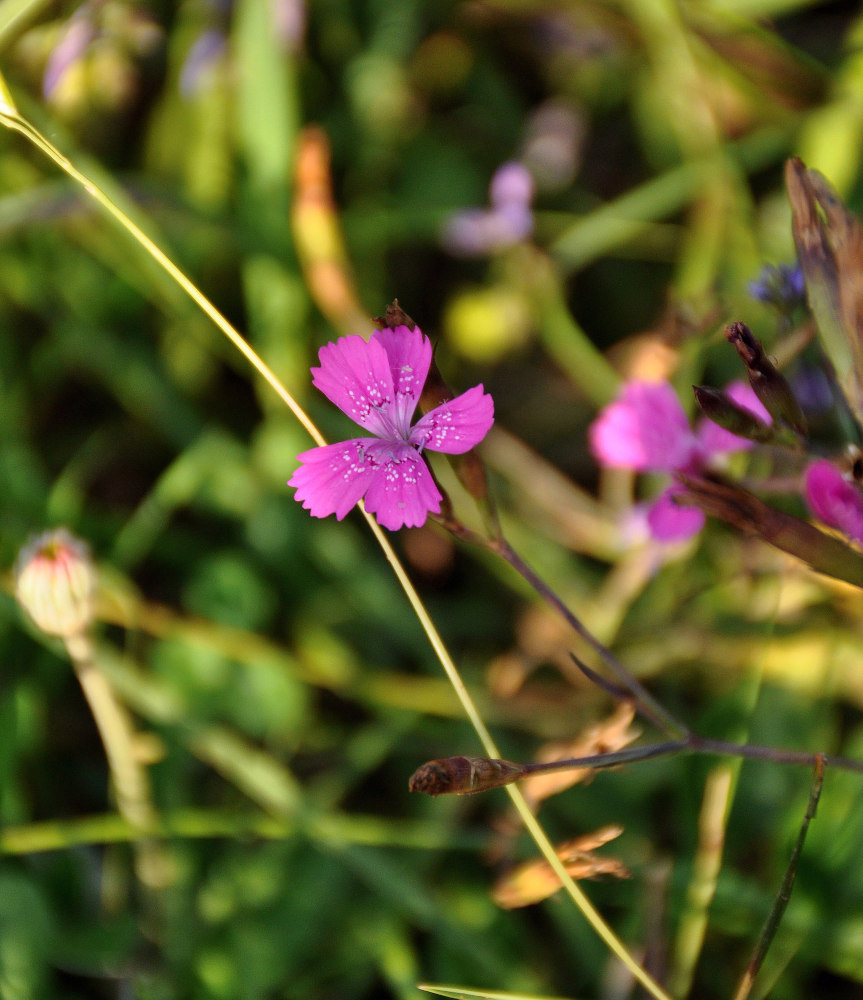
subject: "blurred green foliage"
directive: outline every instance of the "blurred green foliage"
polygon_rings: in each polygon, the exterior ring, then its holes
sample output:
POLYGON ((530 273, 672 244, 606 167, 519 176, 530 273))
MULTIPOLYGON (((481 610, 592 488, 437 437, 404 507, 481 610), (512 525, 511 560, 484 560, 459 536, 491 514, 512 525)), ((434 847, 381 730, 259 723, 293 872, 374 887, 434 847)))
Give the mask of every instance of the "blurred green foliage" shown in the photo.
MULTIPOLYGON (((617 530, 613 488, 594 500, 595 472, 584 443, 587 423, 613 390, 617 373, 662 369, 684 390, 696 379, 720 385, 738 372, 718 330, 739 317, 770 344, 776 319, 746 291, 762 264, 794 257, 781 166, 794 153, 825 173, 853 207, 861 207, 863 99, 859 45, 863 22, 853 5, 784 0, 607 0, 273 0, 65 3, 8 0, 0 6, 0 66, 22 111, 113 194, 242 331, 332 438, 348 423, 311 390, 308 369, 319 347, 397 299, 434 340, 445 377, 461 389, 481 380, 495 397, 498 429, 485 451, 510 537, 603 640, 694 728, 714 736, 861 755, 860 598, 713 524, 684 555, 661 564, 650 545, 628 546, 617 530), (534 236, 481 257, 459 257, 442 236, 454 212, 487 206, 489 180, 503 162, 518 159, 535 176, 534 236), (306 177, 297 170, 312 135, 325 136, 332 154, 306 177)), ((0 1000, 101 997, 337 999, 417 996, 418 981, 576 997, 613 997, 613 964, 577 912, 557 899, 523 911, 500 912, 487 895, 497 865, 533 852, 511 825, 504 793, 449 801, 409 797, 406 778, 425 759, 476 750, 476 740, 362 519, 312 521, 284 485, 308 439, 271 392, 152 262, 16 135, 0 137, 0 558, 10 568, 28 535, 62 523, 90 542, 101 568, 99 660, 147 739, 160 836, 159 867, 144 884, 136 878, 131 831, 114 809, 99 735, 61 650, 24 623, 5 585, 0 603, 0 1000)), ((542 807, 549 835, 562 840, 612 821, 626 827, 617 849, 635 878, 588 888, 624 939, 706 998, 730 998, 780 881, 808 799, 806 772, 753 763, 734 770, 721 869, 696 967, 682 970, 677 933, 692 916, 700 814, 713 761, 668 758, 601 775, 542 807)), ((545 740, 571 737, 609 710, 608 698, 571 673, 569 632, 502 566, 427 526, 396 539, 430 609, 508 758, 531 759, 545 740)), ((829 772, 788 913, 766 967, 783 998, 863 998, 863 890, 859 853, 863 806, 859 777, 829 772)))

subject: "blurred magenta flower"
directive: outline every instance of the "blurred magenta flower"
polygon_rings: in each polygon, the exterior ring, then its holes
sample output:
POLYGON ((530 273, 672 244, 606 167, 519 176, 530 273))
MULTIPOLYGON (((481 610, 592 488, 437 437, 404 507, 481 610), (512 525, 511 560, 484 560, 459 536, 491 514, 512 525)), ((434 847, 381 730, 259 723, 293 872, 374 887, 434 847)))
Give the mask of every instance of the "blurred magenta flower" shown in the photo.
MULTIPOLYGON (((700 420, 693 431, 680 402, 670 383, 631 381, 624 385, 617 399, 602 410, 589 429, 589 442, 593 455, 602 465, 630 469, 637 472, 698 473, 726 454, 751 448, 752 443, 727 431, 707 419, 700 420)), ((673 484, 648 506, 647 523, 654 538, 661 541, 680 541, 693 536, 703 527, 705 516, 699 509, 678 506, 672 498, 681 489, 673 484)), ((766 423, 770 423, 770 416, 748 385, 736 381, 725 390, 729 398, 766 423)))
POLYGON ((287 484, 296 488, 295 498, 316 518, 335 514, 340 521, 361 498, 382 526, 392 530, 423 525, 429 513, 440 513, 442 496, 421 453, 424 449, 450 454, 464 454, 480 442, 493 424, 493 402, 481 384, 431 410, 410 426, 433 358, 431 343, 419 330, 402 326, 375 331, 368 342, 358 335, 348 335, 319 349, 320 368, 312 368, 313 383, 329 400, 374 437, 363 437, 311 449, 297 456, 302 464, 287 484))
POLYGON ((859 543, 863 543, 863 496, 854 484, 846 479, 834 463, 824 459, 820 459, 811 464, 806 472, 805 483, 806 498, 812 512, 825 524, 839 530, 849 538, 859 543))

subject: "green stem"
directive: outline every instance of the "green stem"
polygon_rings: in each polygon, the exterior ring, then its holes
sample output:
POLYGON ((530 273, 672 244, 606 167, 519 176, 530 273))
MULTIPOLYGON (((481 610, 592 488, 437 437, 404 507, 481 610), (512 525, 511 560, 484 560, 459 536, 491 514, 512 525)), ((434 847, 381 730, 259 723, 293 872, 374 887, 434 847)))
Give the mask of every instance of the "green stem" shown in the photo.
POLYGON ((117 799, 118 812, 140 833, 148 833, 155 817, 151 800, 148 776, 138 757, 134 727, 130 716, 117 699, 107 679, 98 668, 93 658, 92 643, 82 635, 65 641, 66 647, 72 661, 75 672, 91 711, 104 747, 117 799))

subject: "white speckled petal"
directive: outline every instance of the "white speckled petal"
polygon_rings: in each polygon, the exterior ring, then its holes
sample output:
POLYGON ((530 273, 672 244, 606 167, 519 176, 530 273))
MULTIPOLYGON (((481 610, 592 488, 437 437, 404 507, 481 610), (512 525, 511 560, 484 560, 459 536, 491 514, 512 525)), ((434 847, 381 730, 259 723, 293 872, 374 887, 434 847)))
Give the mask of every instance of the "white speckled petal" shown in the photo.
POLYGON ((418 327, 412 330, 405 326, 399 326, 393 329, 388 328, 374 333, 371 339, 381 345, 385 350, 389 360, 392 378, 399 404, 400 415, 403 421, 403 430, 406 432, 421 395, 431 362, 432 348, 429 339, 422 334, 418 327))
POLYGON ((425 523, 429 512, 440 513, 442 498, 425 462, 411 445, 389 445, 384 442, 375 442, 369 449, 370 457, 378 466, 365 496, 366 509, 373 514, 382 526, 392 531, 403 527, 418 527, 425 523))
POLYGON ((389 358, 384 347, 375 340, 368 342, 358 335, 348 335, 324 346, 319 351, 320 367, 312 368, 313 383, 335 405, 365 430, 378 436, 391 437, 395 393, 389 358))
POLYGON ((365 494, 374 477, 379 471, 373 459, 369 458, 369 447, 378 441, 373 438, 363 439, 354 439, 311 449, 297 456, 302 463, 287 484, 296 488, 295 498, 315 517, 324 517, 334 514, 340 521, 365 494))
POLYGON ((492 397, 483 391, 483 385, 478 385, 452 400, 442 404, 425 414, 412 429, 410 441, 417 448, 452 454, 462 454, 477 445, 486 435, 494 422, 494 407, 492 397))

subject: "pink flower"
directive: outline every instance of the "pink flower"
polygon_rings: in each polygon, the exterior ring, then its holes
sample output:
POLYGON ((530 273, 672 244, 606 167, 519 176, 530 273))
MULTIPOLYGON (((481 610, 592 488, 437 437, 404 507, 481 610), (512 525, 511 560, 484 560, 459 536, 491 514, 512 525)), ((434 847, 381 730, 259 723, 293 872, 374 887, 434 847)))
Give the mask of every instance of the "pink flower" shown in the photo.
POLYGON ((423 525, 429 513, 440 513, 442 496, 421 453, 424 449, 451 454, 463 454, 481 442, 493 423, 493 401, 480 385, 426 413, 414 426, 410 425, 431 364, 432 346, 419 329, 400 327, 375 331, 368 342, 358 335, 349 335, 319 350, 320 368, 312 368, 313 383, 335 405, 375 437, 363 437, 312 449, 297 456, 302 464, 287 484, 296 487, 295 497, 315 518, 335 514, 340 521, 361 498, 382 526, 392 530, 423 525))
POLYGON ((807 501, 812 511, 822 522, 843 532, 846 536, 859 543, 863 543, 863 497, 858 489, 850 482, 845 479, 837 467, 829 461, 822 459, 812 463, 806 473, 805 488, 807 501))
MULTIPOLYGON (((723 454, 748 449, 752 444, 705 419, 692 430, 678 397, 668 382, 653 383, 633 381, 624 385, 618 399, 604 408, 588 430, 592 454, 605 466, 627 468, 641 472, 679 472, 697 473, 723 454)), ((673 501, 673 494, 681 488, 672 484, 649 507, 647 519, 652 535, 660 541, 678 541, 694 536, 704 524, 704 514, 697 509, 680 507, 673 501)), ((749 386, 739 381, 729 386, 725 392, 732 400, 766 423, 770 423, 770 417, 749 386)))

